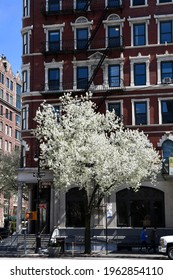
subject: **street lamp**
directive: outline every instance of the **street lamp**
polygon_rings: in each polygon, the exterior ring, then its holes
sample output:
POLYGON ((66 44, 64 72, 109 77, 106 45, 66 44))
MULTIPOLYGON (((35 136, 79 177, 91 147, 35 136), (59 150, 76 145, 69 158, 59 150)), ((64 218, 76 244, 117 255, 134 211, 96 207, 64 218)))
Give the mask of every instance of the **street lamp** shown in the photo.
POLYGON ((41 251, 41 242, 40 225, 40 207, 39 209, 40 201, 40 187, 41 181, 40 164, 40 147, 39 142, 38 140, 37 147, 37 153, 34 157, 34 161, 38 162, 37 163, 37 171, 39 171, 35 174, 37 178, 36 196, 36 209, 37 213, 36 228, 36 244, 35 253, 40 253, 41 251))

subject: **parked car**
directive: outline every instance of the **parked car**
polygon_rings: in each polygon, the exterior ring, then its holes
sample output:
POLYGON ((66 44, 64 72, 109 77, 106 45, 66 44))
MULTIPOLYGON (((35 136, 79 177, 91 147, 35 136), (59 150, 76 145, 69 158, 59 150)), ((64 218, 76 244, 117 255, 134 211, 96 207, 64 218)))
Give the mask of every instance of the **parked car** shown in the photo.
POLYGON ((5 228, 0 228, 0 240, 5 238, 8 237, 9 233, 9 231, 5 228))
POLYGON ((160 237, 160 242, 159 249, 158 247, 160 253, 167 255, 169 258, 169 259, 173 260, 173 235, 169 235, 171 236, 164 236, 160 237))

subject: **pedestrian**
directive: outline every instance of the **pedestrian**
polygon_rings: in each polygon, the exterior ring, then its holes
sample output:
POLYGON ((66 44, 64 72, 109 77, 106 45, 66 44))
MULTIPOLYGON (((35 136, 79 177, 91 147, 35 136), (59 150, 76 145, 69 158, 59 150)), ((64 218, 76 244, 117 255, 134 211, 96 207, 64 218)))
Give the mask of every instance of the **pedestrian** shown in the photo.
POLYGON ((149 249, 148 250, 149 253, 152 249, 154 254, 155 252, 156 254, 156 245, 157 233, 156 229, 157 230, 155 226, 151 231, 150 238, 151 245, 149 249))
POLYGON ((140 235, 141 245, 140 251, 142 252, 143 250, 143 248, 145 248, 147 252, 148 250, 148 246, 147 241, 148 235, 147 234, 146 227, 143 227, 143 228, 140 235))

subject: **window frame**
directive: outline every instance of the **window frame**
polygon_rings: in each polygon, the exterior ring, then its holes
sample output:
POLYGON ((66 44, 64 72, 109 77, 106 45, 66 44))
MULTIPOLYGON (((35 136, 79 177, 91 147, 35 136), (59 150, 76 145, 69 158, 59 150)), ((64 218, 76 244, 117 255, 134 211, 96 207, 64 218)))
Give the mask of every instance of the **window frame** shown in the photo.
POLYGON ((134 25, 140 24, 144 24, 145 26, 145 45, 142 46, 147 46, 149 45, 148 36, 149 38, 148 33, 149 33, 148 30, 148 26, 150 22, 151 16, 152 15, 144 17, 140 17, 132 18, 130 17, 127 19, 131 28, 131 46, 135 47, 139 47, 138 45, 136 46, 134 44, 134 25))
MULTIPOLYGON (((134 85, 137 86, 145 86, 146 84, 146 63, 144 62, 140 62, 142 63, 134 63, 134 85), (141 73, 138 72, 140 71, 137 71, 137 66, 138 67, 141 67, 139 66, 144 66, 144 71, 141 73), (144 77, 144 83, 139 83, 137 82, 138 78, 139 77, 144 77)), ((139 70, 141 69, 138 69, 139 70)))
POLYGON ((169 124, 169 125, 173 123, 173 111, 171 111, 172 113, 172 122, 163 122, 163 114, 162 110, 163 106, 162 107, 162 102, 164 102, 169 101, 167 102, 171 101, 173 104, 173 99, 171 96, 170 98, 168 97, 166 98, 160 98, 158 99, 159 105, 159 124, 163 125, 168 124, 169 124))
POLYGON ((121 68, 119 64, 110 64, 112 65, 108 65, 108 80, 109 88, 118 87, 120 87, 121 83, 121 77, 120 70, 121 68), (118 71, 118 75, 110 75, 111 68, 112 68, 115 67, 119 69, 117 69, 118 71), (114 82, 111 82, 112 77, 114 79, 116 79, 116 82, 112 83, 114 82), (118 83, 117 85, 117 81, 118 79, 118 83), (115 85, 112 84, 116 83, 115 84, 115 85), (118 77, 117 79, 115 78, 118 77))
POLYGON ((131 100, 132 106, 132 125, 135 126, 140 126, 140 125, 144 126, 147 125, 146 126, 150 124, 150 119, 149 102, 150 102, 149 98, 145 98, 147 99, 133 99, 131 100), (138 103, 142 103, 140 104, 145 103, 146 105, 146 124, 142 124, 143 123, 137 124, 136 121, 136 114, 135 105, 138 103))

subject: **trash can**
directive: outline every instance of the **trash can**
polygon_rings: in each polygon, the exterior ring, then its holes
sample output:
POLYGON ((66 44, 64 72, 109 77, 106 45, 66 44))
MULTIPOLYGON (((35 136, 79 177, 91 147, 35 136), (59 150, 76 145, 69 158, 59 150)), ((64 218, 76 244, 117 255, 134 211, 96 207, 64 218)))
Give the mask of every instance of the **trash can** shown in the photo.
POLYGON ((56 239, 56 243, 59 244, 61 249, 60 248, 60 253, 64 253, 65 249, 65 238, 59 237, 57 238, 56 239))

